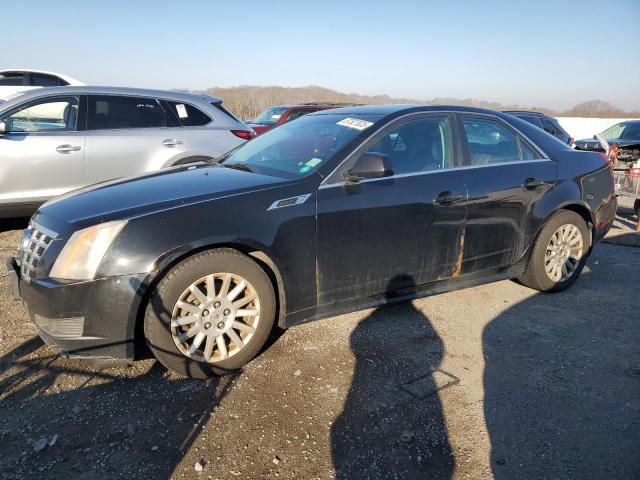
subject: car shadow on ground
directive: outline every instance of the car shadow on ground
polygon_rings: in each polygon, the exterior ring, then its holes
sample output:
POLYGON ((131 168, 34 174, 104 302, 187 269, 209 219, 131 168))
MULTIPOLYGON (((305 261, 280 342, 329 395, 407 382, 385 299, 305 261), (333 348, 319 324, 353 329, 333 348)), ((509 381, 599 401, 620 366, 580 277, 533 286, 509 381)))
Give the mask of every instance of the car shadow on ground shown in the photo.
POLYGON ((32 338, 0 358, 0 451, 16 453, 0 456, 0 470, 3 478, 24 478, 28 474, 40 471, 39 478, 168 478, 173 475, 177 465, 199 436, 219 404, 229 391, 239 372, 207 381, 176 378, 153 360, 139 364, 133 369, 108 369, 97 371, 75 361, 62 359, 37 338, 32 338))
POLYGON ((594 271, 587 271, 570 289, 560 293, 535 295, 515 305, 496 317, 483 331, 483 345, 485 361, 484 382, 484 416, 491 443, 491 466, 496 479, 533 478, 638 478, 640 471, 640 338, 638 331, 638 286, 631 281, 638 266, 617 261, 616 248, 607 249, 608 254, 592 264, 594 271))
MULTIPOLYGON (((454 468, 454 461, 437 390, 441 382, 435 372, 444 354, 443 343, 426 316, 415 308, 411 302, 379 308, 359 323, 350 338, 350 345, 356 359, 352 382, 343 410, 331 428, 332 454, 337 479, 372 478, 426 478, 443 479, 450 478, 454 468)), ((405 276, 391 282, 389 290, 393 290, 393 282, 406 286, 405 276)))

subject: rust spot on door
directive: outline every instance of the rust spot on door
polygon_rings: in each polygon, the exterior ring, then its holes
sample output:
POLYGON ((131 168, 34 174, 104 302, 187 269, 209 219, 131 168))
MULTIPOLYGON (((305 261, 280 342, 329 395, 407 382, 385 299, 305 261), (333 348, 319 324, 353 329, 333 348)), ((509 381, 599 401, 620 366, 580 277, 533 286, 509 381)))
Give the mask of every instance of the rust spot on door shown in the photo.
POLYGON ((460 276, 462 268, 462 264, 464 248, 464 240, 465 234, 463 229, 460 233, 458 237, 459 251, 454 268, 452 272, 452 278, 456 278, 460 276))

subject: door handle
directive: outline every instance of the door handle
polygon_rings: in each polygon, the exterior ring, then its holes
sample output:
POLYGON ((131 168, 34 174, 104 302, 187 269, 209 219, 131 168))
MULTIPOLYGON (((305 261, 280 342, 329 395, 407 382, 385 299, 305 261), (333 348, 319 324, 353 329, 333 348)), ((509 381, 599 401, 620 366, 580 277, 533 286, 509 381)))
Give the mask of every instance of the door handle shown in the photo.
POLYGON ((56 150, 58 153, 67 154, 76 151, 80 151, 81 147, 68 144, 64 144, 57 147, 56 150))
POLYGON ((465 197, 461 194, 455 193, 449 191, 445 191, 440 193, 434 200, 434 204, 448 205, 462 201, 465 197))
POLYGON ((175 139, 164 139, 166 140, 162 141, 162 145, 169 147, 174 147, 180 145, 184 144, 183 143, 181 140, 175 139))
POLYGON ((546 184, 544 181, 536 179, 532 177, 528 177, 524 182, 522 186, 523 188, 527 189, 531 189, 536 188, 542 186, 546 184))

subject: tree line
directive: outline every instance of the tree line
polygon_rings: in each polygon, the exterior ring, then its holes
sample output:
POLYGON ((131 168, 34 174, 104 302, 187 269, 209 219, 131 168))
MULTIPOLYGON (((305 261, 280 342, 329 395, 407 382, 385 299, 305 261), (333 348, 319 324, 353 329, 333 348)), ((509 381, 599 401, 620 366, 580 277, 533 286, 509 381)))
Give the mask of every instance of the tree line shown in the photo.
POLYGON ((385 95, 364 95, 353 93, 343 93, 333 90, 317 86, 295 87, 267 86, 246 86, 226 87, 215 87, 204 90, 206 94, 222 98, 226 107, 245 121, 256 118, 262 111, 272 106, 302 103, 321 102, 328 102, 362 104, 386 104, 391 103, 450 104, 472 106, 497 110, 513 110, 517 109, 539 111, 554 116, 607 118, 640 117, 640 111, 625 111, 607 102, 600 100, 593 100, 581 103, 566 111, 556 111, 543 107, 524 107, 517 105, 506 105, 500 103, 473 99, 441 98, 434 98, 430 100, 420 100, 408 98, 396 98, 385 95))

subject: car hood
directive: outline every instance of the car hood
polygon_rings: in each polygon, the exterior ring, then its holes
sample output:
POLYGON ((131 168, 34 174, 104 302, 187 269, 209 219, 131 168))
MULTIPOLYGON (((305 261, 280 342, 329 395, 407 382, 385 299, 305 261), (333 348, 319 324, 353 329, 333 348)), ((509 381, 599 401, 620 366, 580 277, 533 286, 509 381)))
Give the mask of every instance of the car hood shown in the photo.
POLYGON ((140 176, 100 183, 71 192, 51 200, 40 207, 34 218, 36 223, 54 230, 79 229, 93 224, 119 219, 127 219, 177 207, 273 187, 291 182, 285 179, 228 168, 217 165, 197 165, 171 168, 140 176))

